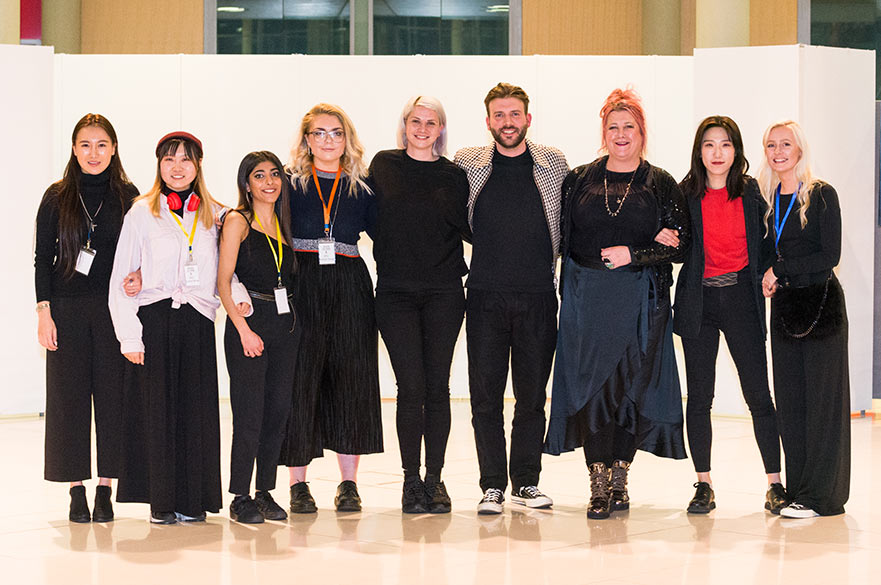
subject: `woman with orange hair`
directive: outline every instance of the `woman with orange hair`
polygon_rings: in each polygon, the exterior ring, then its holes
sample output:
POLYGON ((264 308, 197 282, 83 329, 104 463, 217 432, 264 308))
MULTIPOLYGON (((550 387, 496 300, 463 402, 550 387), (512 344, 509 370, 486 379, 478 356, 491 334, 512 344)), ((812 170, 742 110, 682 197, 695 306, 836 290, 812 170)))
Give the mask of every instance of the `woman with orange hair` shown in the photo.
POLYGON ((672 261, 680 257, 690 240, 690 225, 686 203, 674 179, 665 171, 645 161, 646 138, 645 117, 639 97, 632 89, 617 89, 610 94, 600 112, 602 123, 602 149, 605 156, 571 171, 563 184, 561 306, 550 420, 544 449, 553 455, 583 447, 590 475, 591 497, 586 515, 594 519, 609 518, 611 511, 628 509, 627 472, 638 448, 662 457, 685 458, 680 388, 672 342, 670 288, 672 281, 672 261))

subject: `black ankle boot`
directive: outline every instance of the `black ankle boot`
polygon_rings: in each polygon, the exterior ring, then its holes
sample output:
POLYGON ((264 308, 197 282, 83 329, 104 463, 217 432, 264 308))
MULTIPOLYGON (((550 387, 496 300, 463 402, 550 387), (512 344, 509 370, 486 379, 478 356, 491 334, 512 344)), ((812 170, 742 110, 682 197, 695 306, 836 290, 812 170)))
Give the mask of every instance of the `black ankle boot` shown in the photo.
POLYGON ((87 523, 91 521, 91 515, 88 506, 84 486, 80 485, 70 488, 70 498, 69 521, 77 523, 87 523))
POLYGON ((588 518, 595 519, 604 519, 609 518, 611 502, 609 490, 609 471, 605 464, 601 462, 597 462, 589 465, 591 492, 591 498, 588 507, 587 514, 588 518))
POLYGON ((112 490, 110 486, 98 485, 96 489, 94 505, 92 517, 92 521, 97 522, 109 522, 113 520, 114 516, 111 499, 112 490))

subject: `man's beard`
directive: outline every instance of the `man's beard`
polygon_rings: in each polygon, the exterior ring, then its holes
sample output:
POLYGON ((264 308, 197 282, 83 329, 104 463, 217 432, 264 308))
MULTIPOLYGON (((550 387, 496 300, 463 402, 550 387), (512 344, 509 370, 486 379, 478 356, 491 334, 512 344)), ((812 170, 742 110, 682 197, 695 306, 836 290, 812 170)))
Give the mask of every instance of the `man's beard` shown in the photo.
MULTIPOLYGON (((515 134, 510 137, 502 134, 502 130, 506 130, 513 127, 509 126, 501 129, 500 130, 490 129, 491 134, 496 142, 506 148, 511 149, 518 147, 522 143, 526 136, 528 130, 528 126, 524 126, 520 132, 515 134)), ((516 126, 512 128, 516 130, 516 126)))

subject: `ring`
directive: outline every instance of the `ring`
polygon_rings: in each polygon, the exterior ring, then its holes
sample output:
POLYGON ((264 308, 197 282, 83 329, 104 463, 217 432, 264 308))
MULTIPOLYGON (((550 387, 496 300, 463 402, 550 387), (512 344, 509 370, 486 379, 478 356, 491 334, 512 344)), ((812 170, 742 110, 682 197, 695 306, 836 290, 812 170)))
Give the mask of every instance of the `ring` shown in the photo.
POLYGON ((615 265, 614 264, 609 258, 603 258, 602 260, 605 266, 609 269, 613 269, 615 265))

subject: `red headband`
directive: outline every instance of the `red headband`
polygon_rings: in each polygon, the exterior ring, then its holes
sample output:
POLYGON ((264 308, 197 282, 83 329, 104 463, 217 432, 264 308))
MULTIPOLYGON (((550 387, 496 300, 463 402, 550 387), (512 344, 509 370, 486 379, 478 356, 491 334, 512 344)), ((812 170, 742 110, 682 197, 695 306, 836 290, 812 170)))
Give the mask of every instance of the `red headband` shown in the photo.
POLYGON ((182 139, 190 141, 197 145, 200 152, 204 152, 201 141, 193 135, 184 131, 174 131, 163 136, 158 142, 156 148, 156 156, 159 157, 159 152, 162 144, 171 139, 182 139))

